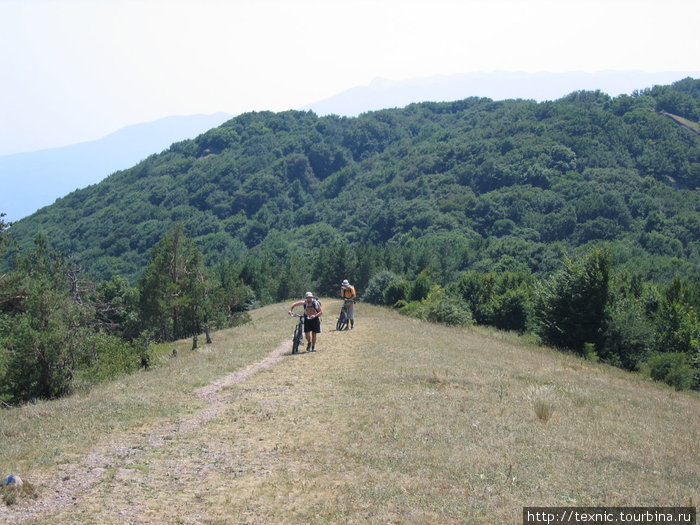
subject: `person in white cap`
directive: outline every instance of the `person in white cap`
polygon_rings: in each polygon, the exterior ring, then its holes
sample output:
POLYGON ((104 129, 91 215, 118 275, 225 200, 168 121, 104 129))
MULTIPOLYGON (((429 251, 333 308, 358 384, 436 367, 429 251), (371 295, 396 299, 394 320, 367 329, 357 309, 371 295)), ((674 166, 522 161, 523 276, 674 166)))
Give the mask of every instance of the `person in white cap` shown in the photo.
POLYGON ((357 297, 355 288, 351 285, 347 279, 342 281, 341 286, 341 297, 344 301, 347 308, 347 313, 350 324, 350 329, 354 328, 354 305, 357 297))
POLYGON ((304 309, 304 331, 307 342, 307 352, 311 351, 315 351, 315 347, 317 338, 317 334, 321 333, 321 328, 320 317, 322 314, 321 302, 314 296, 312 292, 306 292, 304 300, 294 302, 291 306, 288 312, 291 316, 293 308, 303 305, 304 309))

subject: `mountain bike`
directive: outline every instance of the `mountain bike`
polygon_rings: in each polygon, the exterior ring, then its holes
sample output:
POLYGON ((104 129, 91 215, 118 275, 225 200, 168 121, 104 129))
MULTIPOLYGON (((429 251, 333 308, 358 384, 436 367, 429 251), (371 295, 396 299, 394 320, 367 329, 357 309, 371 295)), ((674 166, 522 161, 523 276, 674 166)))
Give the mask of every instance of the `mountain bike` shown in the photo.
POLYGON ((303 341, 303 328, 304 314, 291 313, 291 317, 298 317, 299 321, 296 326, 294 331, 292 343, 292 354, 298 353, 299 347, 303 341))
POLYGON ((349 321, 348 308, 350 304, 354 304, 358 301, 357 297, 354 299, 348 300, 344 300, 343 306, 342 306, 336 326, 336 331, 348 330, 349 325, 349 321))
POLYGON ((349 319, 348 318, 347 303, 344 303, 341 309, 339 317, 337 321, 336 327, 336 331, 348 330, 349 319))

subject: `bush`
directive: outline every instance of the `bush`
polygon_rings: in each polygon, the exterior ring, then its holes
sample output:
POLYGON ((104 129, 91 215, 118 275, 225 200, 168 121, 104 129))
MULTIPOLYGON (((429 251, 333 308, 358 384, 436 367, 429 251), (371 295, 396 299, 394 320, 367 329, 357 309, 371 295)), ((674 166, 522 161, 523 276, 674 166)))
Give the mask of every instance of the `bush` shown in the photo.
POLYGON ((669 353, 658 353, 652 356, 647 362, 649 369, 650 376, 657 381, 662 381, 672 386, 677 390, 687 390, 693 386, 695 372, 689 361, 687 354, 680 352, 673 352, 669 353))
POLYGON ((424 306, 425 314, 425 318, 430 321, 455 326, 472 326, 474 322, 471 312, 464 302, 454 297, 439 294, 435 297, 431 297, 424 306))
POLYGON ((600 351, 601 357, 608 363, 630 370, 634 370, 640 362, 648 357, 654 344, 654 330, 644 311, 644 306, 640 301, 624 298, 615 302, 608 312, 608 321, 604 334, 602 347, 600 351))
POLYGON ((92 348, 93 357, 90 365, 77 371, 76 378, 79 385, 96 384, 123 374, 127 374, 136 370, 141 366, 141 359, 144 353, 137 343, 130 344, 117 337, 102 333, 98 333, 93 336, 90 341, 92 348))
POLYGON ((681 302, 664 299, 660 305, 656 335, 656 347, 658 351, 666 353, 680 352, 692 355, 700 351, 700 322, 692 306, 681 302))
POLYGON ((382 271, 372 277, 368 283, 367 287, 363 296, 363 300, 371 304, 384 305, 384 293, 387 287, 391 282, 396 280, 397 278, 392 272, 386 271, 382 271))
POLYGON ((428 296, 433 286, 432 280, 426 271, 422 271, 411 286, 409 297, 410 301, 421 301, 428 296))
POLYGON ((383 302, 385 305, 394 306, 400 301, 407 299, 410 289, 410 284, 406 279, 391 281, 384 291, 383 298, 383 302))
POLYGON ((555 396, 553 387, 550 385, 533 385, 528 388, 526 396, 532 405, 534 411, 538 419, 545 422, 550 419, 555 409, 555 396))
POLYGON ((460 298, 444 294, 440 288, 422 301, 415 301, 408 303, 402 300, 398 301, 394 306, 400 309, 401 314, 432 322, 455 326, 460 326, 464 327, 474 325, 474 319, 467 305, 460 298))
POLYGON ((526 330, 530 315, 529 296, 525 289, 521 287, 515 290, 510 290, 500 296, 495 297, 493 303, 494 303, 490 318, 490 322, 499 329, 516 331, 521 333, 526 330))

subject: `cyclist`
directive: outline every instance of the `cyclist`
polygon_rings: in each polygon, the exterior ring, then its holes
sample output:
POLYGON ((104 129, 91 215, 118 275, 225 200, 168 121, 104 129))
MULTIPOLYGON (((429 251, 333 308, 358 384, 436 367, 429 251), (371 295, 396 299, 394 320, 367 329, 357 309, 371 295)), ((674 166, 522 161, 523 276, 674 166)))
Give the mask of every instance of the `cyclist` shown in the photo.
POLYGON ((304 309, 304 332, 307 342, 307 352, 311 351, 315 351, 315 347, 317 338, 317 334, 321 333, 321 328, 320 317, 322 314, 321 302, 310 292, 306 292, 304 300, 298 301, 292 304, 288 313, 291 315, 293 309, 297 306, 303 305, 304 309))
POLYGON ((340 294, 346 306, 347 311, 348 319, 350 323, 350 329, 354 328, 354 306, 356 299, 357 295, 354 287, 350 284, 347 279, 342 281, 340 294))

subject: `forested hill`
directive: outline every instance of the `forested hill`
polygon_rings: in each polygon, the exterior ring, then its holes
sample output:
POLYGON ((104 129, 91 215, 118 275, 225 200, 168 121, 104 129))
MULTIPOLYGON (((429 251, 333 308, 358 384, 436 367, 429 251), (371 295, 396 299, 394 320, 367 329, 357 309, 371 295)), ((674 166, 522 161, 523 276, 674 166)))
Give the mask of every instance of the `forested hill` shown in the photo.
POLYGON ((100 183, 72 193, 10 227, 10 235, 25 250, 38 232, 45 232, 52 246, 67 255, 96 280, 122 275, 135 282, 147 266, 150 251, 179 221, 199 246, 208 265, 229 261, 293 258, 310 267, 319 252, 336 244, 356 251, 379 246, 387 258, 395 253, 405 274, 431 267, 437 279, 448 281, 462 270, 529 270, 542 275, 561 265, 563 254, 576 254, 604 241, 620 265, 628 265, 647 279, 666 280, 674 275, 700 278, 700 95, 700 80, 687 78, 670 86, 660 86, 613 98, 599 92, 577 92, 553 102, 472 98, 450 103, 423 103, 365 114, 356 118, 318 117, 311 112, 253 113, 241 115, 191 140, 183 141, 127 170, 116 172, 100 183))

